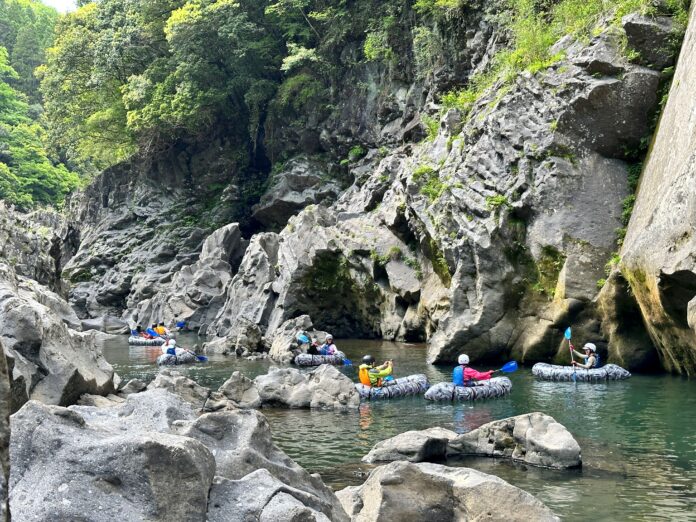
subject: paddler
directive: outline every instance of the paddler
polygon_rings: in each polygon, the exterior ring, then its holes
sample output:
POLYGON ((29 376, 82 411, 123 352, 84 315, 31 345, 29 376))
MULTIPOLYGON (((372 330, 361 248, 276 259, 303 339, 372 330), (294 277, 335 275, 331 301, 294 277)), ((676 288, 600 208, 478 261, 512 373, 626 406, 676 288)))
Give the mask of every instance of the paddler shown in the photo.
POLYGON ((458 358, 459 366, 455 367, 453 374, 453 383, 457 386, 474 386, 476 385, 475 381, 482 381, 491 379, 492 374, 496 372, 495 370, 491 370, 484 372, 480 372, 468 366, 470 361, 469 356, 465 354, 461 354, 458 358))

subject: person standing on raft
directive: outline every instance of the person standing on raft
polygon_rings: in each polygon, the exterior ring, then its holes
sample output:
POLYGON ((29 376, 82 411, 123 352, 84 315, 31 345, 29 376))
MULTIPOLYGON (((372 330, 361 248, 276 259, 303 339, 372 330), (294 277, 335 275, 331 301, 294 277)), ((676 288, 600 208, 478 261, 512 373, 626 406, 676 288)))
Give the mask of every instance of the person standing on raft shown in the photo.
POLYGON ((393 372, 393 363, 390 359, 380 366, 375 367, 375 359, 370 355, 363 356, 363 364, 360 365, 359 370, 359 379, 362 384, 369 387, 381 387, 386 382, 393 380, 392 374, 393 372))
POLYGON ((599 358, 596 352, 596 346, 592 343, 586 343, 583 348, 584 354, 579 352, 575 350, 575 348, 571 343, 570 347, 574 355, 584 360, 584 364, 578 362, 573 360, 572 365, 580 368, 589 369, 598 367, 599 363, 599 358))
POLYGON ((496 371, 492 370, 484 372, 480 372, 468 366, 469 364, 469 357, 465 354, 461 354, 458 359, 459 366, 455 367, 453 374, 453 383, 457 386, 476 386, 475 381, 489 380, 496 371))

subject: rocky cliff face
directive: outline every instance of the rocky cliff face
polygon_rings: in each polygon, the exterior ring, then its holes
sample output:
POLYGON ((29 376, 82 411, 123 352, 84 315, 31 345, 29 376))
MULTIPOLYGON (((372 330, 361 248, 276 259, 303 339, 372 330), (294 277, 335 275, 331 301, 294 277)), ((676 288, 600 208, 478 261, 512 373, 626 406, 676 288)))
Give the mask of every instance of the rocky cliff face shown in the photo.
MULTIPOLYGON (((630 16, 622 29, 608 27, 584 43, 562 38, 553 49, 565 57, 546 70, 519 75, 512 83, 495 85, 468 110, 442 110, 436 102, 444 91, 466 84, 473 74, 483 69, 508 36, 495 19, 501 7, 492 4, 440 22, 432 29, 441 52, 427 79, 417 75, 410 41, 403 44, 403 69, 374 64, 346 65, 333 108, 309 111, 302 125, 291 125, 277 114, 266 122, 269 154, 280 167, 244 232, 250 238, 225 254, 242 260, 211 268, 199 255, 208 230, 191 222, 209 214, 227 224, 240 208, 230 184, 210 210, 191 187, 203 188, 210 173, 217 145, 201 153, 208 161, 192 161, 189 151, 140 171, 129 165, 105 173, 72 209, 77 221, 84 223, 81 248, 63 273, 71 285, 71 301, 82 317, 121 313, 148 322, 183 315, 209 334, 233 339, 249 335, 250 325, 269 339, 283 322, 307 314, 316 326, 335 335, 429 341, 431 362, 451 361, 463 350, 476 359, 509 354, 528 362, 556 357, 566 325, 574 324, 577 337, 597 340, 605 350, 594 298, 607 261, 617 248, 615 230, 621 226, 621 201, 629 194, 627 152, 636 149, 649 134, 662 68, 671 62, 670 21, 630 16), (340 187, 316 180, 347 177, 354 182, 333 202, 340 187), (622 50, 625 37, 643 60, 628 61, 622 50), (428 117, 441 121, 425 140, 428 117)), ((358 50, 347 43, 341 59, 349 64, 358 50)))
MULTIPOLYGON (((660 353, 660 359, 667 370, 690 375, 696 375, 696 265, 694 258, 696 243, 693 232, 696 225, 696 195, 693 190, 696 179, 696 43, 696 11, 692 8, 690 25, 681 51, 668 101, 643 172, 635 206, 621 253, 619 282, 627 281, 639 307, 650 337, 660 353)), ((618 332, 618 342, 631 343, 636 336, 631 332, 618 332)), ((620 301, 616 300, 611 310, 624 310, 620 301)))

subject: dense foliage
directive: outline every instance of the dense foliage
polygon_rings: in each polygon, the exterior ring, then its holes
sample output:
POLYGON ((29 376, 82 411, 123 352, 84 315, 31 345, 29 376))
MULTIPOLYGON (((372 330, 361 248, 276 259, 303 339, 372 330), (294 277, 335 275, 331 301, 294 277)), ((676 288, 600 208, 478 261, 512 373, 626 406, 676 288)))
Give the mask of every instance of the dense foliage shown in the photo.
POLYGON ((67 194, 79 185, 80 180, 78 176, 53 159, 48 151, 48 140, 44 129, 40 122, 42 108, 33 69, 43 60, 44 50, 50 44, 57 13, 39 3, 26 0, 0 0, 0 198, 26 209, 38 204, 45 205, 59 205, 67 194))

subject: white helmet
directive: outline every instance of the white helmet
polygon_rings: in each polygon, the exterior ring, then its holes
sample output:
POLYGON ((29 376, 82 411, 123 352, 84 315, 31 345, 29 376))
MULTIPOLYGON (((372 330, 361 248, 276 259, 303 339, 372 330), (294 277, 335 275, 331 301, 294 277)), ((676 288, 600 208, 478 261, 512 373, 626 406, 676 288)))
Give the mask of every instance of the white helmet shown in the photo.
POLYGON ((592 352, 596 352, 596 348, 595 344, 591 343, 586 343, 583 348, 584 349, 588 349, 592 352))
POLYGON ((332 334, 327 334, 325 338, 327 340, 332 340, 334 339, 332 334))
POLYGON ((167 343, 168 346, 174 347, 176 344, 176 343, 175 339, 170 339, 167 343))
POLYGON ((461 354, 458 358, 458 363, 461 365, 468 365, 469 363, 469 356, 465 354, 461 354))

